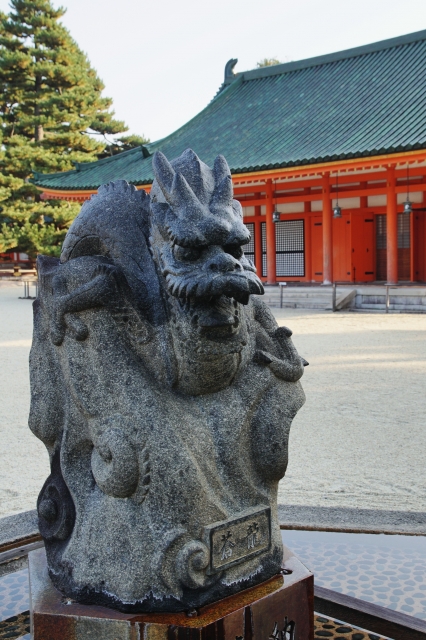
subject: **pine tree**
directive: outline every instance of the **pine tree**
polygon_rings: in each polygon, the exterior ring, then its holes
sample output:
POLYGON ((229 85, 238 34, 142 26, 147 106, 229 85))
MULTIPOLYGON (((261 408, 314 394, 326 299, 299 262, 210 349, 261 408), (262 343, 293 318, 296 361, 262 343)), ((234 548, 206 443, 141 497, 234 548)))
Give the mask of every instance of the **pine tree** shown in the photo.
POLYGON ((40 252, 50 255, 58 255, 65 233, 79 209, 78 204, 56 200, 41 201, 39 191, 28 181, 33 171, 46 173, 72 169, 74 162, 93 161, 103 154, 107 144, 106 135, 113 135, 128 130, 123 122, 115 120, 111 108, 112 100, 101 95, 104 85, 90 65, 89 61, 59 20, 66 13, 63 8, 54 9, 51 0, 11 0, 11 12, 8 16, 0 13, 0 137, 0 252, 15 249, 34 257, 40 252))

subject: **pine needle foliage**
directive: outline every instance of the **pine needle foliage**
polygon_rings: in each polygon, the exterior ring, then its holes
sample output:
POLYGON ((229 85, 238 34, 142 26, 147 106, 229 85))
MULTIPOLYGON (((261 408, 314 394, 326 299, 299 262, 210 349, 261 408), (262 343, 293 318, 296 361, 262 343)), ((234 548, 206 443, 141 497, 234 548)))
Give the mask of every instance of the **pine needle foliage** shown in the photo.
POLYGON ((278 64, 282 64, 281 61, 274 57, 272 58, 265 58, 258 62, 257 64, 257 68, 261 68, 278 65, 278 64))
POLYGON ((112 100, 102 96, 103 84, 88 59, 59 20, 66 12, 62 7, 55 9, 50 0, 10 0, 11 11, 9 15, 0 14, 0 252, 15 250, 28 253, 33 259, 40 252, 49 255, 58 255, 66 232, 79 209, 80 204, 56 200, 42 201, 38 190, 28 181, 34 171, 44 173, 71 170, 74 162, 93 161, 103 154, 107 145, 105 135, 113 135, 128 130, 124 122, 116 120, 111 110, 112 100))

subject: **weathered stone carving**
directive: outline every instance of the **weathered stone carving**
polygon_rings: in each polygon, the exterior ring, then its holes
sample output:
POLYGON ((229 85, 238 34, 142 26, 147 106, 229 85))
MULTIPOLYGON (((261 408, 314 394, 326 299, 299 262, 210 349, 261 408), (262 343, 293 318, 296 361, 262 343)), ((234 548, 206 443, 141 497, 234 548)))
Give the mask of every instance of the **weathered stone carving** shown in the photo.
POLYGON ((40 529, 45 541, 51 579, 66 595, 82 602, 104 604, 125 611, 181 611, 214 601, 267 579, 281 570, 282 546, 276 511, 277 484, 286 471, 288 438, 291 421, 305 400, 299 381, 305 364, 292 345, 290 330, 279 327, 260 297, 264 289, 242 247, 250 240, 239 203, 234 200, 228 163, 219 155, 212 170, 189 149, 171 163, 159 152, 153 157, 155 179, 150 196, 121 180, 101 187, 81 211, 66 236, 60 260, 41 256, 38 261, 39 295, 34 304, 34 335, 30 361, 32 396, 30 428, 45 444, 51 457, 51 471, 38 500, 40 529))

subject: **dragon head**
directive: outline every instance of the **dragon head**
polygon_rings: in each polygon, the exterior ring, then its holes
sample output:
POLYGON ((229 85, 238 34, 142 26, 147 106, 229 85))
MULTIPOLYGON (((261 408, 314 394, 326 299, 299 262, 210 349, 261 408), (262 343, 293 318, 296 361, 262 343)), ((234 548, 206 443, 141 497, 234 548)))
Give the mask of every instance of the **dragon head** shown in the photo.
POLYGON ((240 305, 248 305, 250 294, 260 294, 264 292, 253 263, 244 256, 243 248, 250 240, 250 234, 243 222, 241 203, 233 199, 232 181, 228 164, 223 156, 217 156, 212 169, 204 163, 189 149, 170 163, 160 151, 152 158, 155 178, 151 192, 151 215, 150 242, 154 257, 160 270, 174 316, 181 327, 179 340, 190 342, 202 333, 204 355, 239 353, 245 343, 244 330, 240 305))
POLYGON ((202 162, 192 150, 188 149, 178 158, 170 163, 160 151, 156 153, 153 160, 155 179, 151 193, 152 223, 158 230, 154 243, 158 249, 157 258, 169 292, 177 298, 213 302, 224 296, 246 305, 251 294, 263 294, 263 286, 256 274, 254 265, 244 255, 243 246, 250 241, 250 234, 243 222, 241 203, 233 199, 233 187, 229 168, 224 156, 217 156, 212 169, 202 162))

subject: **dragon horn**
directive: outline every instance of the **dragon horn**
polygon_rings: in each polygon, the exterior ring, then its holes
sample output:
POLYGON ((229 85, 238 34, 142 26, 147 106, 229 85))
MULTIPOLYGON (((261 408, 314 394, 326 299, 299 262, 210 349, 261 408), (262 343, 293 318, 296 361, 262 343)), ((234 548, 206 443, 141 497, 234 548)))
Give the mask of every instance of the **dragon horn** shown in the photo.
POLYGON ((225 176, 230 176, 231 174, 228 164, 226 160, 223 155, 218 155, 214 162, 213 171, 216 185, 222 182, 225 176))
POLYGON ((189 185, 185 178, 181 173, 177 172, 174 177, 169 198, 165 196, 169 203, 171 205, 178 210, 181 208, 188 208, 189 204, 189 210, 196 211, 200 206, 200 202, 189 185))
POLYGON ((212 198, 211 203, 211 207, 212 209, 232 206, 233 198, 233 189, 232 180, 230 175, 226 175, 221 181, 215 188, 212 198))
POLYGON ((152 164, 155 176, 166 200, 169 201, 170 196, 174 179, 176 174, 173 168, 165 156, 161 151, 158 151, 154 154, 152 164))
POLYGON ((196 153, 192 150, 193 149, 187 148, 182 154, 181 158, 185 158, 185 163, 191 165, 194 172, 198 174, 202 173, 201 172, 200 160, 196 153))

